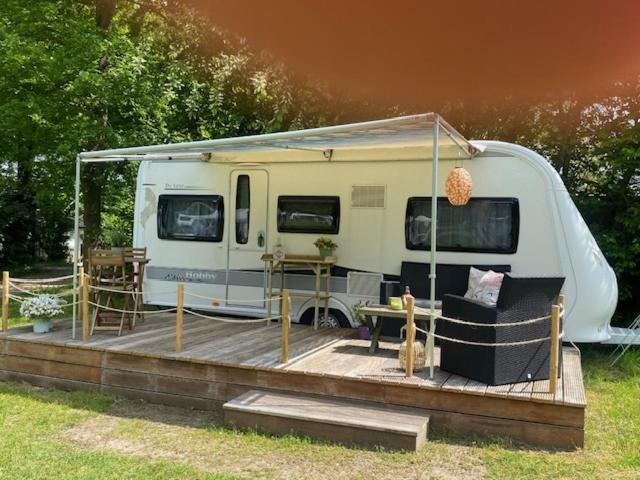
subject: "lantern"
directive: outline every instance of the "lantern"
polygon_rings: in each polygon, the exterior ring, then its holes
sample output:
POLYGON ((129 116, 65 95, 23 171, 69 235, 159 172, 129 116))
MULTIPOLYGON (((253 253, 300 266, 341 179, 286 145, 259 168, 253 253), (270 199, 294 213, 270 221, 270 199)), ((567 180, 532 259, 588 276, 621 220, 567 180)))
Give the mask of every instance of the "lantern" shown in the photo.
POLYGON ((469 200, 472 194, 473 185, 472 178, 469 172, 462 167, 455 167, 449 174, 445 184, 445 188, 449 202, 455 206, 461 206, 466 204, 469 200))

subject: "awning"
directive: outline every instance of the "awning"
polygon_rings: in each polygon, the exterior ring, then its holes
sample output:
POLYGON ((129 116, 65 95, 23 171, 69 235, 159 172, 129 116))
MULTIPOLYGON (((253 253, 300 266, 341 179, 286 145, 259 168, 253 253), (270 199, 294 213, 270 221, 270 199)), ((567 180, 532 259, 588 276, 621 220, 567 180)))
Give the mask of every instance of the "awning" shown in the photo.
POLYGON ((232 163, 257 162, 267 163, 286 162, 330 161, 421 160, 433 158, 434 128, 437 119, 439 126, 439 159, 470 159, 483 150, 480 146, 474 145, 435 113, 427 113, 381 120, 335 126, 248 136, 189 142, 84 152, 80 154, 81 161, 166 160, 203 160, 211 162, 232 163), (276 151, 280 151, 277 156, 272 155, 276 151))

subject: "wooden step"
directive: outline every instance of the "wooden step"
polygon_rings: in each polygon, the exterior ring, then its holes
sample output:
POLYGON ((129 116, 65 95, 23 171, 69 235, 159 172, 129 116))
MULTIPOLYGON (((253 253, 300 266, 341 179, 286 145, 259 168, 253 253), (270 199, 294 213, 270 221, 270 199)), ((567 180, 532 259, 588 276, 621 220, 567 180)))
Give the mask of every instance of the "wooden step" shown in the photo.
POLYGON ((272 433, 285 434, 293 433, 321 440, 348 445, 355 445, 370 448, 381 446, 387 449, 415 451, 423 445, 427 437, 429 415, 415 410, 393 407, 375 406, 362 402, 350 401, 300 395, 265 392, 251 390, 229 401, 223 406, 226 423, 242 428, 255 428, 272 433))

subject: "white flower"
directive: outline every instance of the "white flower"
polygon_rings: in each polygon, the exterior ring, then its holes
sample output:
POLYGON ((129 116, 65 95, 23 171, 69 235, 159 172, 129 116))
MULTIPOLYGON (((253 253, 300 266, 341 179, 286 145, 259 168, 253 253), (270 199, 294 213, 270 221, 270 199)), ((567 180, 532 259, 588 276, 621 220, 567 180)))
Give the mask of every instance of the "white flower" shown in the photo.
POLYGON ((58 297, 48 294, 44 294, 29 298, 22 303, 20 310, 21 315, 29 319, 40 318, 52 318, 62 314, 63 310, 62 306, 65 302, 58 297))

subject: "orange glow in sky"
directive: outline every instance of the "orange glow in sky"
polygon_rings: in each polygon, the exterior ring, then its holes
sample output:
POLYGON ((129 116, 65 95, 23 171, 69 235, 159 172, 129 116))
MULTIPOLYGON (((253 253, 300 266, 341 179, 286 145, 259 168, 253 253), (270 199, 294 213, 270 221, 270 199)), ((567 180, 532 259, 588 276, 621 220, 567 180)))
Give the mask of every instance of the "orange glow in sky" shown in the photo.
POLYGON ((633 0, 554 0, 442 0, 437 2, 426 0, 325 0, 319 1, 297 0, 190 0, 215 24, 247 39, 253 49, 269 51, 296 72, 320 79, 341 90, 353 92, 377 100, 415 105, 451 100, 487 100, 508 95, 536 98, 569 90, 588 95, 600 93, 615 81, 628 79, 640 73, 640 2, 633 0))

